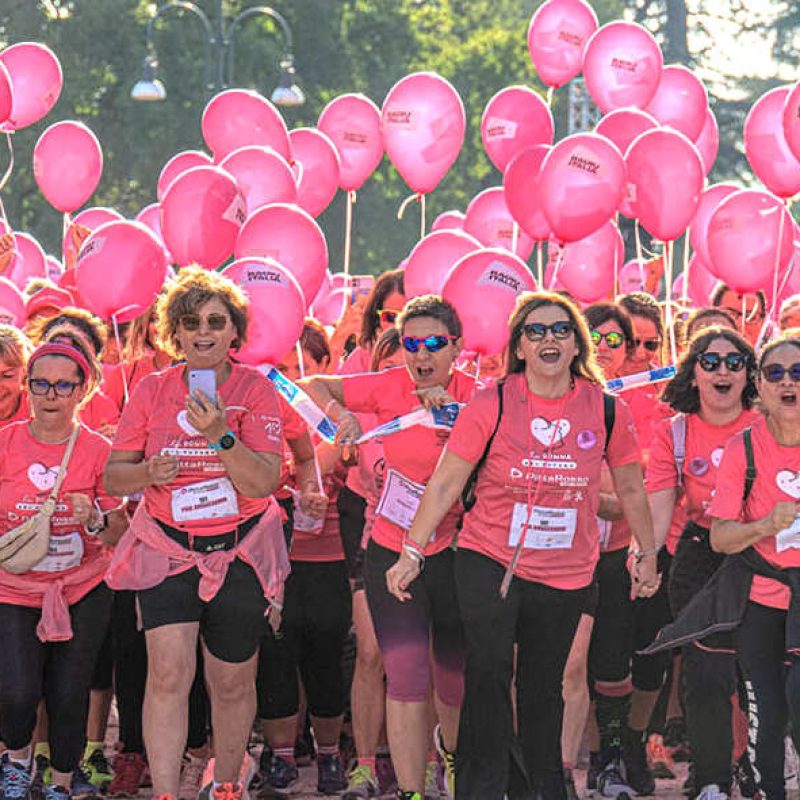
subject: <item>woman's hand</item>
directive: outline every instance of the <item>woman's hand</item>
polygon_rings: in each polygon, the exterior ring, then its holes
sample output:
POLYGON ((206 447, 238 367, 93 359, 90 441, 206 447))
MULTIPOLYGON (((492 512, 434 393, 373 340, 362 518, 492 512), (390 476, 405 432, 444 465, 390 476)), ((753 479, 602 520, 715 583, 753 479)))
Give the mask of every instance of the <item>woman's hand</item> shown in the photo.
POLYGON ((425 409, 438 408, 444 405, 458 402, 442 387, 437 386, 414 390, 416 394, 425 409))
POLYGON ((323 493, 319 491, 318 487, 310 485, 302 489, 299 498, 300 509, 309 516, 315 519, 322 519, 325 515, 329 501, 327 496, 323 493))
POLYGON ((189 393, 186 400, 187 422, 212 443, 216 443, 228 431, 224 401, 218 392, 216 398, 216 406, 203 392, 199 391, 194 395, 189 393))
POLYGON ((387 570, 386 575, 387 590, 400 601, 403 602, 412 598, 411 592, 406 591, 408 587, 416 577, 420 574, 421 568, 421 563, 403 551, 394 565, 387 570))
POLYGON ((73 517, 82 525, 90 528, 98 526, 101 522, 102 515, 95 507, 93 502, 87 495, 80 493, 66 493, 64 496, 67 501, 71 503, 73 511, 73 517))
POLYGON ((792 526, 800 512, 800 504, 792 502, 778 502, 773 508, 772 512, 763 520, 765 524, 765 536, 770 535, 775 535, 781 531, 792 526))
POLYGON ((176 456, 155 454, 146 461, 147 473, 150 485, 159 486, 171 483, 177 476, 179 469, 179 462, 176 456))
POLYGON ((339 445, 353 445, 363 433, 359 422, 356 416, 352 412, 346 411, 340 417, 337 426, 337 430, 335 438, 335 443, 339 445))
POLYGON ((655 554, 651 554, 638 557, 634 555, 628 559, 628 567, 631 578, 631 599, 652 597, 658 591, 661 581, 661 576, 657 571, 657 558, 655 554))

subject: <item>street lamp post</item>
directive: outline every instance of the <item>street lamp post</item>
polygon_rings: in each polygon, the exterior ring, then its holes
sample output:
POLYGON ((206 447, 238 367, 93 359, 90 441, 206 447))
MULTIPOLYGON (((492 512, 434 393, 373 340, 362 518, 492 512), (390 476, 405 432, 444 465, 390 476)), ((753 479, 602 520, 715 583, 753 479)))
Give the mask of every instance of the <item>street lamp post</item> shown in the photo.
POLYGON ((296 83, 291 29, 283 16, 271 7, 262 5, 248 7, 228 22, 223 13, 223 0, 217 0, 217 13, 213 24, 201 8, 189 0, 172 0, 158 8, 155 14, 149 19, 146 31, 147 53, 144 60, 141 80, 136 83, 131 92, 131 97, 138 101, 160 101, 166 99, 166 89, 158 77, 158 60, 153 39, 154 27, 157 20, 173 12, 189 12, 202 23, 205 33, 205 80, 208 93, 213 94, 228 87, 233 81, 234 59, 234 37, 238 28, 246 19, 258 16, 270 18, 276 22, 282 33, 284 49, 280 63, 281 73, 279 84, 270 97, 275 104, 285 106, 299 106, 305 102, 305 95, 296 83), (215 53, 215 63, 211 58, 215 53))

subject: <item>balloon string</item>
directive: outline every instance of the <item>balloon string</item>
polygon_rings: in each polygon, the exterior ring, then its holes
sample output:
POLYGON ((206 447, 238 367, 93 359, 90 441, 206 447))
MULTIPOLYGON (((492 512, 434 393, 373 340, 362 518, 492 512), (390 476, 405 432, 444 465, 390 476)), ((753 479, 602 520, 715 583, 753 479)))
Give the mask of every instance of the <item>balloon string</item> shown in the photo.
POLYGON ((304 165, 302 161, 293 160, 292 165, 297 167, 297 171, 296 184, 299 187, 302 182, 304 174, 304 165))
POLYGON ((641 272, 643 261, 643 256, 640 232, 640 224, 638 218, 635 221, 634 229, 636 254, 637 261, 641 272))
MULTIPOLYGON (((9 164, 0 182, 0 192, 2 192, 11 176, 14 166, 14 152, 12 139, 10 131, 5 133, 9 154, 9 164)), ((3 211, 3 216, 5 220, 5 214, 3 211)))
POLYGON ((546 101, 549 108, 551 108, 553 103, 555 88, 554 86, 550 86, 547 91, 546 101))
MULTIPOLYGON (((779 297, 783 292, 794 269, 796 264, 796 250, 791 258, 786 271, 778 289, 777 296, 779 297)), ((774 304, 778 304, 776 300, 774 304)))
POLYGON ((536 242, 536 252, 537 272, 538 286, 540 290, 544 289, 544 242, 536 242))
POLYGON ((426 225, 426 196, 423 194, 418 195, 420 204, 420 240, 425 237, 426 225))
MULTIPOLYGON (((64 257, 65 255, 70 252, 71 243, 68 238, 69 233, 72 223, 71 217, 69 212, 64 212, 62 220, 62 248, 64 257)), ((66 263, 64 265, 65 269, 68 267, 66 263)), ((76 254, 76 262, 77 260, 77 252, 76 254)), ((63 259, 66 262, 66 258, 63 259)))
POLYGON ((778 301, 778 289, 780 262, 784 224, 784 219, 783 208, 780 208, 778 234, 773 273, 773 293, 771 305, 767 318, 774 318, 776 308, 778 301))
POLYGON ((666 323, 668 330, 670 349, 673 364, 677 362, 677 350, 675 332, 673 321, 672 294, 672 285, 674 250, 674 241, 669 241, 665 243, 666 251, 666 285, 665 289, 666 303, 666 323))
POLYGON ((563 262, 564 256, 564 249, 565 248, 561 247, 558 254, 551 278, 549 287, 548 287, 550 291, 554 291, 554 288, 556 284, 558 273, 563 262))
POLYGON ((685 232, 683 247, 683 280, 681 301, 684 306, 687 306, 688 302, 688 296, 690 272, 690 260, 689 256, 690 248, 690 230, 688 227, 685 232))
POLYGON ((515 220, 512 224, 512 252, 517 255, 517 248, 519 236, 519 226, 515 220))
MULTIPOLYGON (((129 400, 129 394, 128 379, 126 374, 125 365, 123 358, 121 339, 118 326, 117 315, 113 314, 111 318, 113 326, 117 350, 120 363, 123 384, 125 403, 127 404, 129 400)), ((69 214, 65 214, 65 218, 68 218, 69 214)))
POLYGON ((353 212, 353 206, 355 203, 356 195, 355 191, 347 191, 346 200, 345 235, 344 248, 344 261, 343 270, 345 275, 349 275, 350 269, 352 234, 353 212))

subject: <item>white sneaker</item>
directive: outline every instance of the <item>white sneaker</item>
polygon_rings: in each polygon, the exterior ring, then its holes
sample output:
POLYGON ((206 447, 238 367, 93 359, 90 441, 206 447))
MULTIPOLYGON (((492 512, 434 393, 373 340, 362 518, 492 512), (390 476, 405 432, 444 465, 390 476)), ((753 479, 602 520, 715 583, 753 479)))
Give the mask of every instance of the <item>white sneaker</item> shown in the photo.
POLYGON ((637 796, 636 792, 628 785, 624 776, 622 765, 618 759, 614 759, 607 764, 599 774, 597 787, 599 795, 604 798, 612 798, 615 800, 630 800, 637 796))
POLYGON ((728 794, 722 791, 720 787, 716 784, 710 784, 703 787, 702 788, 696 797, 696 800, 728 800, 728 794))
POLYGON ((203 774, 207 764, 208 758, 196 757, 186 752, 183 761, 181 771, 178 800, 196 800, 203 785, 203 774))
POLYGON ((440 800, 441 796, 439 778, 440 767, 438 763, 434 762, 429 762, 426 767, 424 796, 425 800, 440 800))

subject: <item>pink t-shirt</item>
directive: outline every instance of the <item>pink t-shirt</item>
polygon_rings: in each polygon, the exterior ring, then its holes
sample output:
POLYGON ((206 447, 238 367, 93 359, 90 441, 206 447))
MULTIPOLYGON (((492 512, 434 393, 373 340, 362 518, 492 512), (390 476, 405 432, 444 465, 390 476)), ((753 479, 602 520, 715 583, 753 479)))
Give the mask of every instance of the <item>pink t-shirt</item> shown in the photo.
MULTIPOLYGON (((401 507, 408 508, 414 493, 429 480, 451 433, 450 429, 436 429, 418 425, 385 437, 383 443, 387 476, 371 533, 372 538, 379 544, 399 553, 406 530, 391 518, 400 519, 398 512, 401 507), (392 480, 387 479, 391 470, 392 480), (409 481, 417 488, 410 487, 409 481)), ((356 412, 368 412, 376 414, 379 425, 418 408, 420 404, 414 392, 416 387, 406 368, 402 366, 375 373, 341 377, 346 408, 356 412)), ((460 505, 456 504, 448 513, 426 548, 426 555, 437 553, 448 547, 456 530, 461 511, 460 505)), ((475 384, 474 378, 454 369, 446 391, 458 402, 465 403, 473 396, 475 384)))
POLYGON ((120 411, 116 404, 101 390, 98 390, 91 398, 87 404, 80 410, 79 415, 80 419, 85 425, 93 430, 99 431, 106 426, 115 426, 119 423, 120 411))
MULTIPOLYGON (((103 472, 111 447, 107 439, 82 425, 72 454, 51 521, 50 553, 25 575, 26 579, 40 584, 59 580, 92 560, 107 557, 107 550, 97 536, 88 535, 81 524, 72 515, 72 505, 64 496, 71 493, 83 493, 104 512, 120 507, 120 500, 107 495, 103 488, 103 472)), ((0 429, 0 536, 36 514, 52 490, 67 444, 45 444, 32 436, 28 421, 21 421, 0 429)), ((71 587, 66 597, 69 604, 76 602, 102 580, 102 572, 86 584, 71 587)), ((13 603, 36 607, 41 606, 41 597, 23 603, 15 593, 13 603)), ((4 571, 0 570, 0 602, 12 602, 3 591, 4 571)))
POLYGON ((304 421, 283 398, 279 397, 281 419, 283 438, 281 450, 282 454, 281 474, 279 484, 274 496, 278 499, 288 499, 291 495, 288 485, 294 477, 295 471, 294 454, 288 442, 298 440, 306 432, 307 426, 304 421))
POLYGON ((127 381, 128 396, 130 396, 140 381, 148 375, 158 370, 156 363, 157 354, 149 351, 131 363, 120 363, 112 365, 104 365, 104 377, 102 387, 103 391, 121 411, 125 404, 125 381, 127 381))
MULTIPOLYGON (((364 453, 366 447, 371 443, 359 446, 359 462, 349 470, 346 482, 347 488, 367 500, 371 487, 371 478, 368 466, 371 456, 364 453)), ((341 376, 366 373, 370 371, 371 359, 371 352, 362 346, 357 346, 338 369, 337 374, 341 376)), ((377 417, 373 414, 357 414, 358 419, 363 431, 367 431, 377 426, 377 417)), ((373 448, 377 446, 373 444, 373 448)))
MULTIPOLYGON (((509 565, 527 518, 527 530, 516 573, 521 578, 561 589, 579 589, 591 583, 599 552, 596 518, 599 501, 601 465, 605 456, 611 468, 641 461, 631 414, 623 401, 616 400, 615 422, 609 443, 606 448, 602 389, 580 378, 566 395, 555 400, 532 395, 523 374, 513 374, 505 382, 502 420, 476 486, 477 503, 465 516, 458 547, 478 551, 505 565, 509 565)), ((498 410, 497 388, 482 390, 461 413, 451 435, 447 449, 474 465, 480 458, 496 422, 498 410)))
MULTIPOLYGON (((751 425, 754 460, 757 473, 751 492, 743 508, 742 501, 745 481, 746 459, 743 436, 738 432, 726 445, 718 470, 716 486, 708 515, 715 518, 745 522, 757 521, 770 514, 777 502, 798 502, 800 498, 800 447, 786 447, 778 444, 769 430, 764 417, 757 416, 751 425)), ((763 537, 753 546, 765 558, 780 568, 800 566, 800 535, 782 533, 777 536, 763 537)), ((775 608, 789 609, 790 589, 779 582, 755 575, 750 594, 751 601, 775 608)))
MULTIPOLYGON (((179 474, 173 482, 164 486, 148 486, 143 492, 148 512, 156 519, 197 536, 214 535, 230 531, 243 521, 263 512, 270 498, 249 498, 241 494, 226 477, 225 468, 217 453, 209 448, 207 439, 191 427, 186 418, 185 405, 188 389, 183 379, 185 365, 181 364, 147 376, 138 385, 122 414, 112 449, 118 451, 142 451, 146 459, 157 453, 176 455, 180 461, 179 474)), ((219 389, 227 410, 227 425, 242 443, 255 452, 280 455, 282 438, 281 414, 277 395, 271 384, 255 368, 234 363, 229 376, 219 389)))

